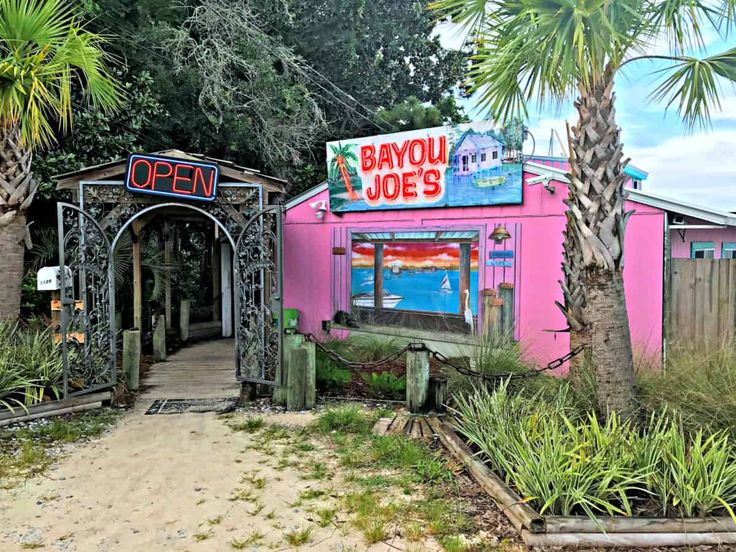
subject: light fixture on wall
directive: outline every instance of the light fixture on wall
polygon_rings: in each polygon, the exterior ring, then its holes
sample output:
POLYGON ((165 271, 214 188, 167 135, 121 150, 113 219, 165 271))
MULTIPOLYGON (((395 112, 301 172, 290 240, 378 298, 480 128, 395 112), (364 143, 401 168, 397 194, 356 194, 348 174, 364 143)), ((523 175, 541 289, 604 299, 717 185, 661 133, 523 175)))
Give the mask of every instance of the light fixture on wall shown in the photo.
POLYGON ((503 224, 499 224, 501 225, 497 225, 489 236, 489 239, 493 240, 495 243, 500 244, 506 240, 511 238, 510 234, 503 224))
POLYGON ((326 200, 318 200, 309 204, 309 206, 315 211, 315 215, 318 220, 322 220, 327 210, 327 205, 326 200))

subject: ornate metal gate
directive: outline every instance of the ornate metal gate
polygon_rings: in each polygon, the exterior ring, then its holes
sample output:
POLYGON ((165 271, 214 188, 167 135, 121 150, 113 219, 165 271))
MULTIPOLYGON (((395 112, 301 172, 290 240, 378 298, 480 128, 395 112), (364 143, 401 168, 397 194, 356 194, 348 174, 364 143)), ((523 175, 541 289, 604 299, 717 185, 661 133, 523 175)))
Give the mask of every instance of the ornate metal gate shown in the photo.
POLYGON ((282 355, 283 333, 282 298, 282 206, 269 206, 248 220, 237 241, 233 261, 234 265, 236 344, 236 372, 239 381, 272 385, 279 384, 282 355))
POLYGON ((63 359, 63 397, 86 393, 110 387, 116 383, 116 346, 114 264, 112 248, 104 231, 94 217, 75 205, 60 202, 57 206, 59 248, 61 317, 60 334, 63 359))

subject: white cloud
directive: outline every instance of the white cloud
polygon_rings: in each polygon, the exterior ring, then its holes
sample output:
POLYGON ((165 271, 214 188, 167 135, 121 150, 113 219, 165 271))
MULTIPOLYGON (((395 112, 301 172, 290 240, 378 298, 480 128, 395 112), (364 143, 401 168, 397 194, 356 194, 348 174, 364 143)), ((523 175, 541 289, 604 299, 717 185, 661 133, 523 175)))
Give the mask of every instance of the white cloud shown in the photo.
POLYGON ((454 23, 448 20, 437 23, 430 36, 439 36, 440 43, 443 48, 453 50, 460 50, 463 46, 469 34, 470 30, 467 26, 454 23))
POLYGON ((638 148, 629 146, 625 151, 635 165, 650 173, 644 184, 644 190, 725 210, 736 210, 736 129, 720 129, 710 132, 700 132, 685 136, 672 137, 655 146, 638 148))

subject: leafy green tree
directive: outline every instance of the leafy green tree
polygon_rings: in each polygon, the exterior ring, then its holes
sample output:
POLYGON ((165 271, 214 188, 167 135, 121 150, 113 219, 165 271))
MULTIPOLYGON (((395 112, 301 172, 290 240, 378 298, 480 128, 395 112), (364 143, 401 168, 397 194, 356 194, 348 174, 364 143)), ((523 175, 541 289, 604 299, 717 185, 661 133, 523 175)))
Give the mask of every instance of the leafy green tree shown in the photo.
POLYGON ((392 132, 414 130, 439 126, 446 124, 456 124, 469 121, 461 107, 456 104, 454 96, 448 95, 441 100, 437 106, 422 103, 417 97, 411 96, 404 101, 389 109, 381 109, 376 116, 383 127, 387 125, 392 132))
POLYGON ((588 346, 596 375, 598 405, 602 411, 615 410, 628 414, 634 409, 634 369, 622 274, 624 232, 630 212, 624 211, 624 170, 626 163, 615 114, 615 79, 628 64, 649 60, 661 62, 660 79, 651 96, 675 107, 687 126, 708 123, 710 110, 719 106, 719 79, 736 82, 736 48, 702 58, 688 52, 703 51, 703 33, 708 29, 722 36, 733 30, 736 1, 666 0, 565 0, 439 0, 433 7, 472 29, 477 49, 469 76, 481 102, 498 121, 527 115, 527 103, 534 100, 564 102, 573 98, 579 121, 570 129, 570 180, 564 248, 564 310, 573 333, 570 343, 588 346), (668 54, 647 54, 662 36, 672 51, 668 54))
POLYGON ((114 78, 109 74, 101 47, 103 40, 80 25, 75 12, 68 3, 61 0, 0 0, 0 257, 3 261, 0 277, 0 319, 17 317, 19 313, 26 232, 26 215, 36 193, 37 184, 31 172, 33 152, 36 148, 47 146, 55 141, 57 129, 64 133, 70 127, 73 116, 72 94, 73 84, 83 87, 92 103, 102 109, 112 109, 119 105, 122 93, 114 78))

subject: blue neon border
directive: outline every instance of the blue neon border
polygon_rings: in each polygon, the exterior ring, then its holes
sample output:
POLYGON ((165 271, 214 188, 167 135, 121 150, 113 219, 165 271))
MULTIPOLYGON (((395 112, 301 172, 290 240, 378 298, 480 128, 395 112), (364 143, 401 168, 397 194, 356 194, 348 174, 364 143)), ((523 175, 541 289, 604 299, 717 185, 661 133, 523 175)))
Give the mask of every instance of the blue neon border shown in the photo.
POLYGON ((141 154, 135 153, 129 154, 124 177, 125 189, 132 193, 165 197, 172 197, 177 199, 212 203, 217 197, 217 192, 219 184, 219 166, 215 163, 193 161, 186 159, 149 154, 141 154), (129 187, 129 175, 131 166, 133 161, 140 158, 151 160, 163 160, 180 164, 185 163, 191 165, 209 168, 213 168, 215 172, 215 180, 213 188, 213 194, 211 198, 207 198, 199 196, 189 196, 168 192, 152 191, 129 187))

